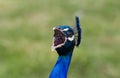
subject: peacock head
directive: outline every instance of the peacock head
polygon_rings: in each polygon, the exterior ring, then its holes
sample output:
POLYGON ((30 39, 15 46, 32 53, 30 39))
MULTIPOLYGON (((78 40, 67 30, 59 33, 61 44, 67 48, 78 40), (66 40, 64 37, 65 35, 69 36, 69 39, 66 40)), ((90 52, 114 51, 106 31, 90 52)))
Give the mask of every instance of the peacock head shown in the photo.
POLYGON ((53 50, 57 50, 58 54, 60 55, 64 55, 68 54, 68 53, 73 51, 75 45, 78 46, 79 46, 79 45, 81 41, 81 29, 79 23, 79 17, 76 17, 76 25, 74 29, 68 26, 58 26, 53 28, 54 32, 53 42, 52 49, 53 50), (77 34, 76 36, 76 32, 77 30, 77 34))
POLYGON ((70 51, 68 50, 72 50, 74 48, 75 44, 75 39, 74 32, 72 28, 68 26, 57 26, 59 27, 55 27, 53 28, 54 32, 54 36, 53 41, 52 50, 57 50, 57 51, 59 55, 66 54, 68 54, 66 53, 70 51))

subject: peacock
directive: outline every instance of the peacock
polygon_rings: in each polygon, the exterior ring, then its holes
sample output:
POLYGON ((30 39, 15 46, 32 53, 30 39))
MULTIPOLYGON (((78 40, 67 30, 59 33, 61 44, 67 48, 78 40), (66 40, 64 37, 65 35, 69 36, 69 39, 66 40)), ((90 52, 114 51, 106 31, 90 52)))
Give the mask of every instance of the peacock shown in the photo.
POLYGON ((80 26, 79 22, 80 24, 79 18, 78 16, 74 17, 76 18, 76 26, 74 28, 70 28, 72 27, 66 25, 62 26, 58 26, 53 28, 54 32, 53 42, 52 49, 53 51, 56 50, 58 54, 58 58, 56 63, 51 72, 49 76, 49 78, 67 78, 67 74, 71 60, 73 52, 75 46, 79 46, 79 45, 81 41, 81 30, 80 26))

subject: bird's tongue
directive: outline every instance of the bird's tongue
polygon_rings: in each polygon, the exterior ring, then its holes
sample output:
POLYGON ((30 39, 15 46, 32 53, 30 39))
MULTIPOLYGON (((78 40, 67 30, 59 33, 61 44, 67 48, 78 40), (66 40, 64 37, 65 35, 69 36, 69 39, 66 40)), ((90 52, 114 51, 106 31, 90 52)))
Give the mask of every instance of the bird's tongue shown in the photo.
POLYGON ((61 31, 58 29, 54 29, 54 36, 52 49, 53 50, 57 48, 62 46, 62 44, 63 46, 66 40, 65 35, 62 31, 61 31))

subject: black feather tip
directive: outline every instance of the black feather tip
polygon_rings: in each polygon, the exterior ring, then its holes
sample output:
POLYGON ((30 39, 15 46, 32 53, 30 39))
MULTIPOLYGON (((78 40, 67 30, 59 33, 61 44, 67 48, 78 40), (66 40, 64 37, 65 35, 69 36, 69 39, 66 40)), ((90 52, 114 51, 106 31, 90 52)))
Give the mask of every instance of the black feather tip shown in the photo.
POLYGON ((80 46, 79 45, 81 41, 81 30, 80 25, 80 21, 78 16, 76 16, 76 23, 77 35, 76 46, 80 46))

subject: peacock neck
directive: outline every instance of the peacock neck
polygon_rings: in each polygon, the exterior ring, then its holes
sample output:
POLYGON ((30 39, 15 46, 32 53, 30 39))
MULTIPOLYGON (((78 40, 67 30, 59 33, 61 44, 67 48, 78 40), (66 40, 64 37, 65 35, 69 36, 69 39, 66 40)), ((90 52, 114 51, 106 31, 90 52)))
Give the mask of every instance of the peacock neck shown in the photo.
POLYGON ((58 59, 51 73, 49 78, 67 78, 67 74, 71 60, 72 54, 72 50, 70 53, 69 51, 67 55, 59 55, 58 59))

